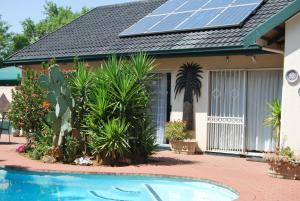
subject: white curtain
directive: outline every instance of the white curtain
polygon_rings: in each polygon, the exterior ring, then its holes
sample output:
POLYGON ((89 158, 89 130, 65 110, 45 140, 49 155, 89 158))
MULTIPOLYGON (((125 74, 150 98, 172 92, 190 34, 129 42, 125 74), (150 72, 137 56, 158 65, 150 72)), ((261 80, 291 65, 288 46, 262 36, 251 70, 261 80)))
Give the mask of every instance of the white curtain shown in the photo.
POLYGON ((250 151, 273 151, 275 146, 274 138, 273 137, 272 128, 265 126, 263 122, 265 117, 271 113, 268 110, 267 103, 270 103, 274 98, 281 100, 282 84, 282 71, 276 70, 271 71, 249 71, 247 79, 248 86, 247 87, 247 127, 246 131, 247 137, 247 149, 250 151))
POLYGON ((156 140, 158 144, 162 144, 165 143, 164 130, 166 121, 167 105, 167 75, 165 74, 161 74, 157 73, 156 75, 155 73, 155 79, 151 81, 151 86, 153 94, 150 113, 151 113, 154 124, 156 127, 156 140))

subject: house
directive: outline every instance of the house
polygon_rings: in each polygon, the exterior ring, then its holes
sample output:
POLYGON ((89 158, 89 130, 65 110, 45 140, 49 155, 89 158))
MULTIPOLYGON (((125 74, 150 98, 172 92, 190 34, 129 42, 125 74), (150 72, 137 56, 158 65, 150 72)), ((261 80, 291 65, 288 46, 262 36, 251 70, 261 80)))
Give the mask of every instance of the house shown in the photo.
MULTIPOLYGON (((19 68, 12 66, 11 67, 1 68, 0 69, 0 96, 4 95, 10 103, 12 99, 12 90, 18 85, 19 81, 20 78, 21 80, 22 74, 22 70, 19 68)), ((1 111, 1 107, 0 109, 1 111)))
POLYGON ((300 0, 294 0, 178 0, 143 0, 129 3, 98 7, 24 49, 14 54, 5 61, 5 65, 15 65, 40 70, 42 62, 54 57, 63 69, 69 68, 74 57, 78 56, 88 62, 90 66, 97 66, 110 55, 114 54, 126 56, 140 51, 144 51, 156 59, 157 67, 155 73, 159 79, 152 83, 156 93, 152 107, 157 127, 157 141, 162 144, 167 142, 164 136, 164 125, 166 121, 182 119, 183 103, 183 96, 182 92, 175 98, 174 90, 177 72, 181 65, 188 62, 195 62, 202 66, 204 70, 200 100, 194 102, 195 136, 201 149, 208 152, 236 153, 261 152, 274 151, 275 143, 271 128, 264 126, 263 120, 268 113, 266 104, 274 99, 282 100, 282 130, 281 137, 284 138, 285 146, 291 146, 296 152, 300 152, 300 123, 300 86, 299 82, 300 64, 297 60, 300 56, 300 41, 298 37, 300 33, 300 0))

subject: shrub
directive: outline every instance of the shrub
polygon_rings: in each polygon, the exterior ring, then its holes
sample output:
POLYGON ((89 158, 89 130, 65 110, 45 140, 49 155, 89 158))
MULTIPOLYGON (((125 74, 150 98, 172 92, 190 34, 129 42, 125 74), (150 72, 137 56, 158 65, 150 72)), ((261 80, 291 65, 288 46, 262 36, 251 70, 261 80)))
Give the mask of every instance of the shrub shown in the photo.
POLYGON ((187 132, 186 123, 181 121, 171 121, 166 124, 165 132, 166 136, 170 141, 179 140, 184 140, 189 138, 190 136, 191 135, 187 132))
POLYGON ((124 157, 125 154, 129 151, 129 147, 128 140, 126 134, 128 128, 128 124, 127 124, 123 121, 118 119, 114 119, 112 120, 108 120, 108 122, 104 123, 103 124, 103 128, 99 129, 98 132, 94 132, 90 133, 91 135, 90 146, 93 154, 97 154, 101 156, 103 160, 111 159, 114 163, 118 159, 124 157))
POLYGON ((289 158, 290 159, 295 159, 295 155, 293 150, 289 147, 285 147, 280 150, 280 154, 281 156, 285 156, 289 158))
POLYGON ((44 118, 50 109, 45 105, 45 93, 39 86, 37 79, 37 73, 29 70, 25 72, 25 77, 21 85, 17 87, 16 91, 12 91, 12 101, 8 115, 13 127, 19 129, 23 129, 24 132, 27 139, 32 140, 36 137, 35 135, 41 131, 43 127, 44 122, 44 118))
POLYGON ((80 144, 78 139, 70 135, 66 135, 64 139, 64 157, 66 162, 73 162, 75 160, 80 144))
POLYGON ((94 88, 88 103, 89 107, 89 112, 86 118, 86 130, 89 134, 91 139, 89 143, 93 153, 115 160, 124 157, 128 157, 134 160, 140 158, 147 158, 152 152, 155 147, 154 129, 148 113, 151 99, 150 89, 147 84, 154 77, 150 74, 154 66, 152 59, 141 53, 132 57, 128 60, 120 58, 113 57, 103 64, 94 75, 94 88), (108 128, 112 129, 117 123, 122 129, 118 131, 114 128, 114 135, 110 134, 113 130, 107 130, 108 128), (116 151, 110 148, 105 148, 110 151, 106 152, 103 147, 109 146, 115 146, 116 151), (115 142, 121 142, 119 145, 115 142))

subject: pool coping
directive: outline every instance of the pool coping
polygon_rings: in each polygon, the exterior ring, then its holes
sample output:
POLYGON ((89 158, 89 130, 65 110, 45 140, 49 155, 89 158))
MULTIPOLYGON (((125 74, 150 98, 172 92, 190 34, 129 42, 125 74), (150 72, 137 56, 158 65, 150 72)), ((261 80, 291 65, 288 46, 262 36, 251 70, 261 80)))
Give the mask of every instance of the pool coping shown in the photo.
POLYGON ((237 190, 230 186, 220 182, 218 182, 214 180, 201 178, 184 176, 180 176, 165 174, 161 174, 141 173, 135 173, 115 172, 103 172, 99 171, 95 172, 91 171, 72 171, 74 170, 66 171, 57 170, 41 169, 27 168, 25 169, 21 167, 15 167, 17 166, 12 167, 8 167, 6 166, 0 165, 0 170, 2 169, 7 170, 11 170, 38 173, 43 173, 64 174, 71 174, 92 175, 101 175, 106 176, 104 175, 111 176, 136 176, 153 177, 169 179, 174 179, 189 180, 207 183, 213 185, 223 188, 224 188, 234 193, 238 196, 237 200, 240 196, 240 194, 237 190))

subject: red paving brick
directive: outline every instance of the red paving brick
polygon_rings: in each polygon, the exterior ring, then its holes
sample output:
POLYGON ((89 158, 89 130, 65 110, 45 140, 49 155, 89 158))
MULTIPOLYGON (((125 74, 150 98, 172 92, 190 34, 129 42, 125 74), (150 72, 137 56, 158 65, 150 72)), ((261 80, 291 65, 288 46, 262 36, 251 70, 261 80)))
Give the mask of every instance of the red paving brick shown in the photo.
POLYGON ((250 162, 242 158, 205 155, 178 155, 168 151, 162 151, 157 153, 153 156, 154 162, 150 164, 134 165, 123 167, 114 167, 92 166, 88 167, 60 164, 45 164, 39 161, 33 161, 15 152, 18 143, 24 142, 24 138, 12 138, 13 144, 7 144, 7 136, 2 136, 0 142, 0 167, 10 167, 8 166, 23 168, 36 171, 51 171, 72 172, 91 173, 150 174, 189 177, 204 179, 208 179, 219 183, 227 185, 235 189, 240 194, 239 201, 250 201, 254 200, 261 201, 300 201, 300 181, 297 181, 271 178, 267 175, 268 165, 264 163, 250 162))

